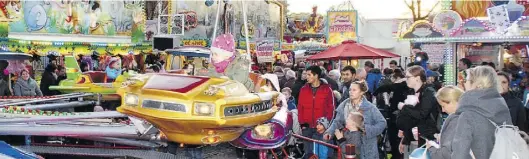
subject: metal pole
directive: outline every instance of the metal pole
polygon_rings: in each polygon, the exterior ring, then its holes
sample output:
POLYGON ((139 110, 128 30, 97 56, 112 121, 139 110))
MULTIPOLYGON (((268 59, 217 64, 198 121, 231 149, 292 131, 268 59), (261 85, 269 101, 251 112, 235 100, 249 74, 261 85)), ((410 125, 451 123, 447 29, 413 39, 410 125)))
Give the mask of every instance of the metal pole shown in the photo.
POLYGON ((160 145, 154 142, 137 140, 120 138, 112 137, 90 137, 84 136, 82 137, 74 137, 76 138, 90 140, 102 142, 113 143, 124 145, 140 147, 144 147, 153 148, 160 147, 160 145))
POLYGON ((110 126, 106 127, 100 126, 68 126, 64 125, 44 126, 38 126, 16 125, 11 125, 7 126, 2 126, 2 130, 0 130, 0 135, 20 135, 43 136, 79 136, 102 137, 117 137, 132 138, 138 136, 135 127, 131 126, 110 126))
POLYGON ((64 96, 55 98, 49 98, 34 100, 24 101, 8 103, 0 103, 0 107, 6 106, 19 105, 23 105, 35 103, 40 102, 52 101, 57 100, 63 99, 76 98, 90 96, 94 95, 90 93, 86 93, 88 94, 80 94, 68 96, 64 96))
MULTIPOLYGON (((246 46, 246 51, 248 60, 250 60, 249 70, 251 73, 251 65, 252 57, 251 59, 250 47, 248 31, 247 18, 246 8, 245 1, 243 0, 241 1, 242 5, 242 9, 243 15, 245 36, 246 46)), ((283 18, 282 16, 281 18, 283 18)))
POLYGON ((65 108, 80 107, 85 106, 94 105, 97 103, 93 101, 85 101, 83 102, 75 101, 73 102, 57 103, 43 104, 39 105, 35 105, 23 106, 22 108, 28 109, 39 110, 45 110, 54 109, 65 108))
POLYGON ((103 118, 110 118, 127 117, 127 116, 116 111, 107 111, 103 112, 93 112, 79 115, 65 116, 38 116, 27 118, 17 119, 19 118, 11 119, 0 119, 0 125, 2 124, 17 123, 40 122, 59 121, 64 121, 82 119, 103 118))

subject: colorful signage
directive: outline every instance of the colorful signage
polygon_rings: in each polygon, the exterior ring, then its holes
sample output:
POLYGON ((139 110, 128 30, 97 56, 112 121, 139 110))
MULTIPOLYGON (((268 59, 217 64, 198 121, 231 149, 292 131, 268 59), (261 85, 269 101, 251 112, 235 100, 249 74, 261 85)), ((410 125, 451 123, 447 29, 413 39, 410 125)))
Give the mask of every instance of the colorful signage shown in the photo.
POLYGON ((490 31, 493 31, 493 28, 487 24, 488 23, 477 19, 472 18, 464 21, 462 25, 457 29, 452 32, 450 36, 461 37, 485 37, 494 35, 495 34, 490 31))
POLYGON ((435 16, 433 20, 433 26, 441 31, 446 34, 447 34, 458 28, 462 23, 462 20, 458 13, 454 11, 450 10, 446 10, 442 11, 435 16))
POLYGON ((18 15, 14 13, 10 15, 22 16, 18 19, 10 22, 9 27, 9 32, 28 33, 42 33, 65 34, 80 34, 89 35, 112 36, 133 36, 132 42, 142 42, 144 39, 144 23, 145 19, 143 7, 145 3, 140 3, 132 1, 63 1, 21 1, 18 6, 20 6, 18 15))
POLYGON ((309 41, 305 41, 307 42, 302 42, 294 45, 296 45, 295 51, 296 50, 325 50, 329 48, 329 45, 324 43, 315 42, 309 41))
POLYGON ((421 21, 416 21, 411 27, 403 36, 403 38, 426 38, 443 37, 443 36, 442 32, 433 27, 429 22, 424 20, 419 20, 421 21))
POLYGON ((204 39, 185 39, 181 41, 183 47, 184 46, 195 46, 208 47, 208 40, 204 39))
POLYGON ((290 44, 286 43, 281 45, 281 50, 284 51, 291 51, 295 50, 296 46, 294 44, 290 44))
POLYGON ((354 39, 357 37, 357 12, 355 11, 329 11, 327 15, 328 17, 328 34, 327 43, 331 45, 340 44, 341 44, 342 41, 354 39))
POLYGON ((256 47, 256 52, 257 60, 259 63, 274 62, 274 58, 273 54, 274 50, 274 42, 272 41, 268 41, 265 40, 257 42, 256 47))

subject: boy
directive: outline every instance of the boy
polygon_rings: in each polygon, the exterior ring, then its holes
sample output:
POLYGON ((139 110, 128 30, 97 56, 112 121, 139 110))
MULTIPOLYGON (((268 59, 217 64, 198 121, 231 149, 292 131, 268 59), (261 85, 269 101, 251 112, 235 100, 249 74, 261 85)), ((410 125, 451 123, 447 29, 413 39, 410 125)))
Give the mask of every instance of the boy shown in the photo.
POLYGON ((286 96, 285 97, 287 100, 288 110, 291 111, 295 109, 297 109, 296 106, 294 97, 291 95, 292 91, 290 88, 286 87, 281 90, 282 94, 286 96))
MULTIPOLYGON (((333 155, 331 153, 334 151, 330 148, 324 145, 316 143, 311 143, 310 145, 306 145, 305 148, 306 155, 305 156, 306 158, 314 156, 317 156, 318 159, 325 159, 330 158, 328 157, 333 155)), ((316 132, 310 132, 312 135, 312 139, 318 140, 320 141, 324 141, 323 138, 325 132, 329 126, 330 124, 328 120, 324 117, 320 117, 322 118, 317 119, 317 122, 316 129, 306 129, 302 131, 306 132, 307 130, 311 130, 316 132)))

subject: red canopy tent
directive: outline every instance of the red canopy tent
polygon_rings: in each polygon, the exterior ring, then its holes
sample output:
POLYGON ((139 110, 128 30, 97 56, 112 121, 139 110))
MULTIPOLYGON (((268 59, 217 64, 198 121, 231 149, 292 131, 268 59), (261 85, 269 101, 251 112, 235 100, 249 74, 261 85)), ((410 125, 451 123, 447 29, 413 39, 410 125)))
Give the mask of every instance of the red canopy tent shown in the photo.
POLYGON ((310 57, 306 60, 338 60, 361 59, 376 59, 387 58, 400 57, 400 56, 385 50, 375 48, 365 45, 357 43, 354 41, 345 41, 339 45, 328 49, 310 57))

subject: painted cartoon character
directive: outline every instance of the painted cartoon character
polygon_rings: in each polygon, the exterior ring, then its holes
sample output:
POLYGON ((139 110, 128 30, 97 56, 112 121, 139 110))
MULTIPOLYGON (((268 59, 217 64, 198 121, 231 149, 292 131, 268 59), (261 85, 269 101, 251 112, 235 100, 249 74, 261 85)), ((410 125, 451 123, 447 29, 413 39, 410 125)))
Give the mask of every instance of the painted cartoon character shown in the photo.
POLYGON ((42 29, 49 24, 49 19, 47 15, 46 11, 39 1, 26 1, 23 7, 24 7, 24 19, 27 27, 27 31, 29 32, 38 31, 42 29))
POLYGON ((8 0, 6 1, 0 1, 0 9, 3 15, 6 19, 15 19, 17 14, 20 14, 21 4, 19 0, 11 0, 13 1, 8 0))
POLYGON ((104 29, 102 24, 98 22, 98 18, 101 13, 100 2, 96 1, 92 2, 92 5, 90 9, 91 11, 89 15, 90 15, 90 34, 93 35, 104 35, 105 33, 104 29))
POLYGON ((220 77, 225 76, 231 79, 239 82, 245 85, 249 89, 253 89, 254 85, 249 76, 249 72, 250 60, 236 52, 235 47, 235 43, 233 35, 229 34, 224 34, 217 37, 213 43, 211 49, 212 53, 211 60, 212 60, 211 65, 213 66, 208 67, 210 76, 220 77))
POLYGON ((313 13, 312 13, 307 21, 306 20, 307 31, 311 33, 316 33, 320 32, 323 28, 323 18, 322 16, 317 14, 317 6, 315 6, 311 9, 313 9, 313 13))
POLYGON ((112 58, 110 62, 105 71, 107 74, 107 78, 109 82, 113 82, 122 72, 121 67, 121 60, 120 62, 119 58, 112 58))

